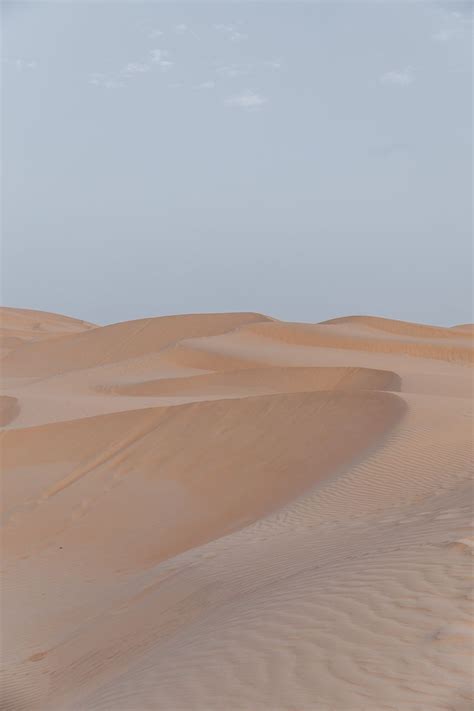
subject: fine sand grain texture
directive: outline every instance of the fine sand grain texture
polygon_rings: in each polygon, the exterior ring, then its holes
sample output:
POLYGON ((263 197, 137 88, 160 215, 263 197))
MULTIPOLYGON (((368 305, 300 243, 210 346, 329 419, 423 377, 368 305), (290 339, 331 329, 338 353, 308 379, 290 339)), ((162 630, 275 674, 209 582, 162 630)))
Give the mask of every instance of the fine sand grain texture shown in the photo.
POLYGON ((473 708, 473 606, 472 462, 473 328, 469 323, 445 328, 364 316, 334 319, 320 324, 285 323, 256 313, 208 314, 152 318, 101 327, 63 316, 19 309, 0 311, 2 393, 0 399, 2 486, 2 711, 159 711, 468 711, 473 708))

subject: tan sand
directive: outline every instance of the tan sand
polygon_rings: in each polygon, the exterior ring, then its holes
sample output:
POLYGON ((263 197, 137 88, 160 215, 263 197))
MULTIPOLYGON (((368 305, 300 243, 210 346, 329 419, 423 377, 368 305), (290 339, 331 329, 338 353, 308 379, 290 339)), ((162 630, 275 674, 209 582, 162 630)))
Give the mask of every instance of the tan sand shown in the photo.
POLYGON ((315 325, 280 322, 258 314, 210 314, 156 318, 99 327, 62 316, 5 308, 0 315, 5 355, 2 362, 2 611, 3 711, 35 709, 205 711, 468 711, 473 705, 472 511, 472 387, 473 331, 469 324, 443 328, 370 317, 349 317, 315 325))

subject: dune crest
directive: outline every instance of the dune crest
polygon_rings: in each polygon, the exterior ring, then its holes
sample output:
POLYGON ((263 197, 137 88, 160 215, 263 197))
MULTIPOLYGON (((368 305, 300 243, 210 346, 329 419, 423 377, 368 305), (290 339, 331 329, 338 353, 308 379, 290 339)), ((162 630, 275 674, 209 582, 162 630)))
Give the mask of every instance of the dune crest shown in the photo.
POLYGON ((0 408, 2 463, 2 555, 5 579, 2 593, 3 711, 38 709, 204 711, 334 711, 467 710, 473 702, 471 657, 473 641, 471 576, 472 374, 473 343, 468 325, 441 328, 367 316, 340 318, 317 324, 284 323, 257 313, 205 314, 151 318, 100 327, 66 317, 19 309, 1 310, 4 351, 0 408))

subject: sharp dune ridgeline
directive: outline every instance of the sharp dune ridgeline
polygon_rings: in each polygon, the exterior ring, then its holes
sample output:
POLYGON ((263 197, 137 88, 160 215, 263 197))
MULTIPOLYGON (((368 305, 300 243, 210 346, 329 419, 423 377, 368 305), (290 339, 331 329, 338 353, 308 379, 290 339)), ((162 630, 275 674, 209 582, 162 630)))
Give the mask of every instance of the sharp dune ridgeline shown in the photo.
POLYGON ((366 316, 339 318, 317 324, 287 323, 256 313, 201 314, 150 318, 103 326, 40 311, 3 308, 0 317, 2 393, 0 400, 2 480, 2 711, 50 710, 113 711, 467 711, 474 703, 472 684, 473 621, 472 568, 473 334, 470 323, 444 328, 366 316))

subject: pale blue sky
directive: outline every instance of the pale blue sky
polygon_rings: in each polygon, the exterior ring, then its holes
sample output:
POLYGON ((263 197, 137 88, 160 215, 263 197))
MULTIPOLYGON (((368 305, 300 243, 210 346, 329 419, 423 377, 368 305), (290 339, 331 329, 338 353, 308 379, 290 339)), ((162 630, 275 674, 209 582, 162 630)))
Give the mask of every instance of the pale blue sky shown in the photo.
POLYGON ((472 19, 469 2, 292 2, 12 2, 3 5, 3 166, 2 301, 7 305, 57 311, 101 323, 153 315, 204 311, 257 310, 283 319, 315 321, 346 314, 365 313, 445 325, 472 320, 471 172, 472 164, 472 19))

